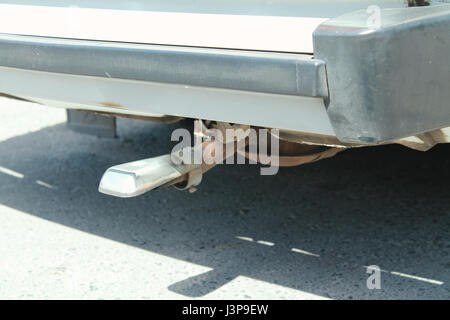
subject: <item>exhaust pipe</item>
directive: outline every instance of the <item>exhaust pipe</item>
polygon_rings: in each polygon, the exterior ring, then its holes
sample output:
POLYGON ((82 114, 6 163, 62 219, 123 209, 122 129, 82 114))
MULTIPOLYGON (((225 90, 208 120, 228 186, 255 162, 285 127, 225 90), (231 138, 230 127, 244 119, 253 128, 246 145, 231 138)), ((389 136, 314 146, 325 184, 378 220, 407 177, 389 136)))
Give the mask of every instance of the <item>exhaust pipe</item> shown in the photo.
MULTIPOLYGON (((110 195, 123 198, 135 197, 152 190, 172 185, 181 190, 188 190, 192 193, 201 182, 203 174, 217 165, 217 163, 206 163, 203 158, 201 164, 183 163, 183 155, 190 154, 190 159, 195 159, 194 153, 199 151, 196 147, 188 147, 182 150, 181 154, 169 154, 161 156, 127 163, 114 166, 106 170, 101 179, 99 186, 99 192, 110 195), (172 157, 176 157, 178 161, 174 162, 172 157)), ((223 159, 233 156, 237 149, 235 141, 232 141, 233 148, 229 148, 225 142, 223 145, 223 159)), ((194 134, 200 134, 204 131, 204 126, 201 120, 196 120, 197 127, 194 134)), ((215 142, 211 141, 205 141, 201 145, 200 151, 207 148, 215 142)), ((214 150, 211 156, 214 157, 214 150)))
POLYGON ((118 197, 125 198, 138 196, 154 189, 174 184, 181 189, 189 189, 197 185, 201 182, 202 172, 202 165, 184 164, 177 165, 173 162, 170 154, 162 156, 136 161, 114 166, 106 170, 101 179, 99 187, 99 192, 118 197))

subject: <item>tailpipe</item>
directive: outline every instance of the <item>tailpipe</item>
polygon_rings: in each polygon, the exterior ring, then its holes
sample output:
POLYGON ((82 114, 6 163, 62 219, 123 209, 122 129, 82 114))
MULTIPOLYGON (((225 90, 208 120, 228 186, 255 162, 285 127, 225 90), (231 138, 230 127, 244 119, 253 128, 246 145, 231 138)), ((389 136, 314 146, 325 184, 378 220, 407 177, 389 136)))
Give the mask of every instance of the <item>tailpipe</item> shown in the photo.
MULTIPOLYGON (((218 143, 222 145, 223 159, 233 156, 236 151, 236 141, 226 142, 208 139, 199 145, 192 147, 187 147, 178 152, 161 156, 127 163, 114 166, 106 170, 102 177, 99 186, 99 192, 110 195, 123 198, 135 197, 152 190, 172 185, 180 190, 189 190, 191 193, 196 191, 195 187, 199 185, 202 179, 203 174, 217 165, 217 162, 206 162, 202 155, 202 150, 210 149, 218 143), (202 161, 198 164, 191 160, 199 158, 199 154, 202 161), (228 145, 232 145, 231 149, 228 145)), ((196 120, 194 134, 199 137, 203 137, 206 130, 207 129, 201 120, 196 120)), ((215 155, 215 148, 212 148, 211 158, 214 159, 215 155)))
POLYGON ((114 166, 106 170, 101 179, 99 186, 99 192, 110 195, 123 198, 135 197, 152 190, 170 185, 174 185, 180 189, 192 189, 201 182, 202 174, 202 166, 193 164, 175 164, 170 154, 152 158, 135 161, 114 166))

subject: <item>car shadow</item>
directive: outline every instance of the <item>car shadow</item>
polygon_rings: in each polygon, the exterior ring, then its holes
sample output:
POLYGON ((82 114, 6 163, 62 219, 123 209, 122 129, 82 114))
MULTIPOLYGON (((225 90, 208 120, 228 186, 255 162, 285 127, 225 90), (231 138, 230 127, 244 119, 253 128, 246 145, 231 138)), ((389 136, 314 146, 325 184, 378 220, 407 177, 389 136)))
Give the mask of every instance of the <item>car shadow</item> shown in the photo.
POLYGON ((340 299, 450 299, 450 198, 447 191, 450 178, 450 145, 440 145, 425 154, 396 145, 348 150, 333 158, 295 168, 281 168, 277 176, 260 176, 258 165, 219 166, 206 174, 196 193, 181 192, 171 188, 157 190, 136 198, 120 199, 98 193, 97 189, 102 173, 112 165, 167 153, 171 151, 170 133, 181 124, 163 125, 123 119, 118 120, 120 140, 103 139, 71 132, 62 124, 0 142, 0 166, 23 174, 23 179, 0 173, 0 203, 44 219, 153 252, 212 268, 209 272, 171 284, 168 289, 189 297, 200 297, 212 292, 240 275, 326 297, 340 299), (382 289, 370 291, 366 285, 368 275, 366 266, 377 265, 382 269, 382 289))

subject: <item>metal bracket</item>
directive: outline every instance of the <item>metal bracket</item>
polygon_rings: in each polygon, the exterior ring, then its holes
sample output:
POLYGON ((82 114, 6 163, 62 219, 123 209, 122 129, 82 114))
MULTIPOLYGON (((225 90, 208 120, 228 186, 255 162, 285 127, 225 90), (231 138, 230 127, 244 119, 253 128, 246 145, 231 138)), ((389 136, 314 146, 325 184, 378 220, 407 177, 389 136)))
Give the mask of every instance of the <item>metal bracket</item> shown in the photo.
POLYGON ((190 160, 195 159, 194 154, 199 151, 195 148, 189 147, 182 150, 183 154, 182 155, 172 154, 172 162, 176 158, 178 158, 176 162, 184 166, 189 168, 187 171, 187 179, 180 183, 174 185, 174 187, 180 190, 190 190, 195 191, 191 188, 198 186, 201 183, 203 174, 202 165, 200 164, 193 164, 193 160, 189 163, 185 163, 182 156, 186 156, 187 152, 190 160))
POLYGON ((83 111, 79 110, 67 109, 67 127, 76 132, 86 134, 94 135, 99 137, 116 138, 116 118, 113 116, 107 116, 95 113, 88 111, 83 111))

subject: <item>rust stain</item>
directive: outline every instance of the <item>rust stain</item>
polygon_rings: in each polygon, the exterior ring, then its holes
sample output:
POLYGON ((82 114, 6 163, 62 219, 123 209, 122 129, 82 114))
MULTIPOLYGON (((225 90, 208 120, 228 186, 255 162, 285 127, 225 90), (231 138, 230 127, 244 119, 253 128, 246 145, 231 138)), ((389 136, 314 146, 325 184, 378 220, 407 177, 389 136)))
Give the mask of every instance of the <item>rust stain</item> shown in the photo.
POLYGON ((119 104, 114 102, 102 101, 103 102, 99 102, 99 104, 105 107, 108 107, 121 109, 125 108, 123 106, 119 104))

